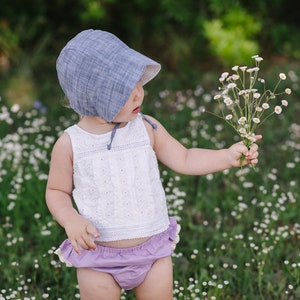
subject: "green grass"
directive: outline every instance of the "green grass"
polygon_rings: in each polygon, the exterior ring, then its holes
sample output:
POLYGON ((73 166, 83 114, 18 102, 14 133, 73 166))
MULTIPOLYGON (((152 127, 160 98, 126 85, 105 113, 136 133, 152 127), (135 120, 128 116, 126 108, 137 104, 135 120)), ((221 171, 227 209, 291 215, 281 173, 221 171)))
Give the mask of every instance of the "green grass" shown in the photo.
MULTIPOLYGON (((199 177, 178 175, 162 167, 162 176, 166 190, 170 214, 177 216, 182 227, 181 238, 174 255, 174 299, 262 299, 286 299, 293 300, 300 299, 300 252, 299 248, 300 230, 299 205, 300 188, 298 182, 300 175, 300 126, 298 122, 299 106, 299 80, 293 76, 293 94, 286 112, 269 120, 262 129, 264 139, 260 143, 260 164, 253 169, 247 167, 199 177)), ((62 265, 53 252, 66 235, 51 217, 45 205, 44 194, 52 145, 62 130, 76 121, 76 116, 64 109, 53 109, 48 114, 39 106, 25 112, 15 106, 8 106, 2 101, 0 107, 0 299, 62 299, 66 300, 80 298, 76 282, 75 271, 62 265)), ((177 91, 165 91, 146 97, 144 111, 157 117, 173 135, 186 145, 215 148, 227 147, 237 139, 229 128, 218 119, 202 112, 202 107, 214 105, 209 101, 210 92, 199 88, 195 90, 177 91)), ((132 292, 123 293, 122 299, 133 299, 132 292)))

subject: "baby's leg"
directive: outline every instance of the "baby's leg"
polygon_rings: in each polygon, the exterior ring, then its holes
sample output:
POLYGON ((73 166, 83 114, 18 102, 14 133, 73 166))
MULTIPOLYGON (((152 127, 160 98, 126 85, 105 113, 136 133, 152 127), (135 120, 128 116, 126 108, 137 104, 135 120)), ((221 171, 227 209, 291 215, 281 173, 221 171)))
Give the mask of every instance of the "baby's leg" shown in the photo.
POLYGON ((121 289, 114 279, 111 275, 106 273, 100 272, 85 268, 77 268, 77 275, 78 283, 80 291, 80 299, 83 300, 119 300, 121 293, 121 289))
POLYGON ((157 260, 153 265, 146 277, 143 283, 142 283, 135 289, 135 293, 138 300, 173 300, 173 269, 171 257, 166 257, 157 260))

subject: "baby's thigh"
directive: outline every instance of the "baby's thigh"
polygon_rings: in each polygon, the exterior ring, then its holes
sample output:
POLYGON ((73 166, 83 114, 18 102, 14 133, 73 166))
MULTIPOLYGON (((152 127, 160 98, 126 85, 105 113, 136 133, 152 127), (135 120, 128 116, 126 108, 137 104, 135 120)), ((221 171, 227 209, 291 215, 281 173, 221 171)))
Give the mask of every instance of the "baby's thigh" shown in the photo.
POLYGON ((80 300, 105 300, 109 299, 114 300, 119 300, 121 293, 121 289, 112 276, 109 274, 85 268, 77 268, 77 276, 80 293, 80 300))
POLYGON ((153 265, 142 284, 135 288, 135 292, 137 299, 142 300, 173 300, 173 268, 172 261, 171 257, 166 257, 157 260, 153 265))

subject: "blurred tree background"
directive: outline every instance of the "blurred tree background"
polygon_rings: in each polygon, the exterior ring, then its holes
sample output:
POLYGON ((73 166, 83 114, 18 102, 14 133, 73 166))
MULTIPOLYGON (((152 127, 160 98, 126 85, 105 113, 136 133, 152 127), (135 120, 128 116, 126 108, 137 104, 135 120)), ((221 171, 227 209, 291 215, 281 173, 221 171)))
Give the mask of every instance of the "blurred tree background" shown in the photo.
POLYGON ((83 29, 91 28, 111 31, 132 47, 162 63, 163 67, 163 76, 176 88, 199 81, 200 75, 209 70, 215 70, 238 64, 247 64, 251 56, 257 54, 268 58, 268 63, 272 63, 274 58, 278 61, 297 61, 300 57, 300 11, 296 9, 293 0, 239 0, 134 0, 128 1, 106 0, 54 0, 50 1, 38 0, 1 0, 0 19, 0 94, 5 99, 12 99, 26 106, 36 99, 47 101, 59 88, 56 80, 55 61, 60 50, 70 38, 83 29))

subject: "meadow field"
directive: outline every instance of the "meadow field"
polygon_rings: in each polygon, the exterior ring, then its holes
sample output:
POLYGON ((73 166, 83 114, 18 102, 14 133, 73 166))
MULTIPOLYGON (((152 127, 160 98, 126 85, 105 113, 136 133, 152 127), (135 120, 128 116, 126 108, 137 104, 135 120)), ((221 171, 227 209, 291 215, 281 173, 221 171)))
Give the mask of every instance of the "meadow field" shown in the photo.
MULTIPOLYGON (((263 139, 260 143, 260 162, 255 168, 245 167, 199 177, 178 175, 161 166, 161 172, 166 192, 170 215, 176 215, 181 226, 180 241, 174 253, 174 299, 227 300, 231 299, 288 300, 300 300, 300 188, 299 184, 300 172, 300 105, 299 72, 290 65, 284 71, 287 77, 285 84, 292 89, 287 106, 281 114, 272 116, 260 129, 263 139)), ((75 276, 75 271, 62 265, 53 252, 65 237, 65 233, 52 218, 47 209, 44 196, 51 151, 54 142, 64 129, 74 123, 78 117, 65 108, 58 109, 44 106, 41 101, 34 101, 32 107, 25 110, 18 105, 17 98, 15 103, 7 104, 4 100, 0 101, 0 300, 14 299, 33 300, 47 299, 68 300, 80 298, 75 276)), ((216 109, 213 99, 214 90, 201 85, 178 91, 167 90, 163 88, 155 93, 149 92, 145 99, 144 112, 152 115, 159 119, 172 134, 188 147, 205 147, 217 149, 229 146, 239 139, 225 123, 203 111, 216 109)), ((275 67, 266 73, 270 84, 275 81, 278 71, 275 67)), ((132 292, 123 292, 122 299, 134 299, 132 292)), ((55 107, 60 100, 54 99, 55 107)))

